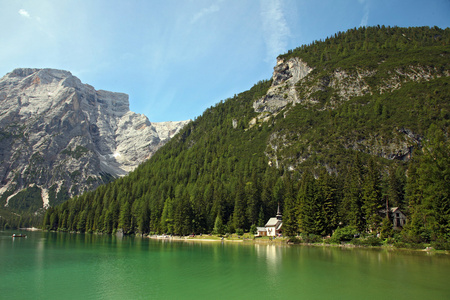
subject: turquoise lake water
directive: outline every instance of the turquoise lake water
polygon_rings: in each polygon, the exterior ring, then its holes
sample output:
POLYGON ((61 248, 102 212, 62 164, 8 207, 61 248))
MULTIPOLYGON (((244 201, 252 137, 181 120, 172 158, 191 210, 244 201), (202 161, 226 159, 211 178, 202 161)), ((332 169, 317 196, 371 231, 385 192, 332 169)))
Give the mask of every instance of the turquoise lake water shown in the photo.
POLYGON ((450 299, 450 255, 440 255, 409 251, 389 251, 385 249, 352 249, 329 247, 287 246, 246 243, 194 242, 155 240, 144 238, 61 233, 25 232, 27 238, 11 238, 12 231, 0 231, 0 299, 450 299))

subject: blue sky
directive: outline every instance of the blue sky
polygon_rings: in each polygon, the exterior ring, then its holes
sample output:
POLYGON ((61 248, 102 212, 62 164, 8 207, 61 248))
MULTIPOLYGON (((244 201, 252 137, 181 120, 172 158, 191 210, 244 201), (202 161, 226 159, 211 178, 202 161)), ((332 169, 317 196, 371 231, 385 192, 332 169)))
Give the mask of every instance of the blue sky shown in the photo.
POLYGON ((270 79, 278 55, 302 45, 354 27, 378 25, 403 26, 437 26, 443 28, 450 27, 450 0, 341 0, 218 0, 214 1, 192 0, 129 0, 125 1, 109 0, 0 0, 0 77, 18 67, 54 68, 68 70, 82 81, 100 89, 130 94, 130 110, 144 114, 153 122, 185 120, 194 118, 202 114, 205 109, 218 102, 248 89, 260 80, 270 79))

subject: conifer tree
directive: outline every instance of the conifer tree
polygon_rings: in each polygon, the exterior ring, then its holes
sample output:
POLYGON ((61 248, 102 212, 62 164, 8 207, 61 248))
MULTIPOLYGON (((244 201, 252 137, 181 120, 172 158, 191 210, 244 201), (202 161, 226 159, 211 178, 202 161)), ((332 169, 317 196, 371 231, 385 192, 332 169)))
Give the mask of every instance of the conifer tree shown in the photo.
POLYGON ((444 137, 442 131, 433 124, 429 130, 429 139, 425 144, 422 151, 417 151, 414 162, 410 166, 408 170, 408 176, 407 191, 411 215, 411 221, 407 228, 410 234, 423 241, 428 241, 437 237, 448 239, 450 234, 450 189, 449 185, 450 171, 449 169, 450 161, 449 155, 450 151, 450 143, 444 137))
POLYGON ((321 197, 314 177, 310 171, 306 171, 303 175, 301 180, 301 184, 298 195, 299 209, 299 227, 302 232, 307 233, 311 233, 317 235, 324 235, 326 231, 325 226, 325 216, 323 208, 323 198, 321 197))
POLYGON ((294 194, 293 186, 289 180, 285 179, 284 187, 285 187, 283 211, 283 231, 285 236, 296 236, 299 231, 299 219, 298 215, 299 207, 297 199, 294 194))
POLYGON ((221 214, 217 214, 217 216, 215 220, 213 231, 213 234, 223 234, 224 232, 224 228, 221 216, 219 215, 221 214))
POLYGON ((128 201, 125 201, 122 205, 120 212, 120 217, 118 225, 119 228, 122 229, 124 234, 128 234, 130 232, 131 228, 131 210, 130 205, 128 201))
POLYGON ((382 207, 381 189, 380 182, 380 173, 374 159, 370 158, 368 164, 367 171, 364 178, 363 191, 363 208, 367 224, 367 228, 372 231, 377 231, 378 227, 379 227, 382 220, 379 214, 379 212, 382 207))
POLYGON ((161 223, 160 228, 163 233, 169 234, 173 234, 174 232, 174 227, 173 229, 174 223, 174 213, 173 202, 171 198, 169 198, 171 197, 167 198, 164 204, 164 208, 161 217, 161 223))
POLYGON ((245 203, 246 205, 245 196, 245 192, 243 187, 242 184, 238 184, 235 198, 235 202, 233 214, 233 224, 235 229, 244 229, 246 226, 247 221, 245 211, 245 203))
POLYGON ((340 210, 341 219, 344 225, 348 225, 353 226, 359 230, 359 231, 363 231, 365 229, 365 225, 364 218, 362 210, 362 191, 363 169, 359 155, 356 155, 353 164, 349 167, 345 181, 344 186, 343 198, 340 210))
POLYGON ((334 177, 327 172, 327 171, 323 169, 319 176, 317 184, 318 188, 319 197, 322 198, 324 218, 325 218, 325 230, 324 234, 331 235, 334 229, 338 227, 338 205, 339 207, 337 189, 334 177))

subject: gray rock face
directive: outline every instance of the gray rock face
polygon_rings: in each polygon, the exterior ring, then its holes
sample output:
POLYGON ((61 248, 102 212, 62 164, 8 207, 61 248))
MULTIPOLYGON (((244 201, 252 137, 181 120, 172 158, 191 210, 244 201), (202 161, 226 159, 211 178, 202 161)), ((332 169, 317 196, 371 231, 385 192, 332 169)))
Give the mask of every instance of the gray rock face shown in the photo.
POLYGON ((298 92, 296 90, 296 85, 299 81, 307 76, 313 69, 309 67, 300 58, 292 58, 286 61, 279 58, 277 60, 277 64, 274 68, 272 79, 272 85, 264 97, 255 101, 253 105, 256 112, 263 112, 276 113, 285 107, 290 103, 298 103, 300 100, 298 96, 298 92))
MULTIPOLYGON (((357 69, 352 71, 337 69, 331 72, 326 76, 311 73, 314 69, 310 67, 298 57, 287 59, 277 58, 277 64, 274 68, 272 79, 272 85, 264 96, 253 103, 254 111, 260 113, 258 119, 263 120, 270 114, 277 114, 289 104, 300 104, 317 103, 318 99, 315 98, 314 94, 319 91, 324 91, 328 88, 332 88, 337 97, 331 101, 332 105, 337 104, 341 101, 346 101, 354 97, 369 94, 380 94, 399 89, 406 82, 417 82, 426 81, 443 76, 450 76, 450 71, 446 70, 440 70, 435 67, 415 66, 407 66, 404 70, 396 69, 376 87, 372 87, 366 82, 378 72, 374 70, 357 69)), ((255 123, 256 119, 251 121, 255 123)))
MULTIPOLYGON (((322 109, 334 109, 346 101, 359 96, 389 93, 402 87, 405 83, 414 82, 424 82, 437 78, 450 76, 450 71, 433 66, 410 65, 399 68, 394 68, 376 84, 369 84, 372 78, 377 75, 378 69, 372 70, 357 68, 349 70, 336 69, 326 72, 316 72, 298 57, 287 59, 278 58, 272 77, 272 84, 265 95, 253 103, 253 108, 259 115, 248 122, 250 127, 261 123, 270 121, 272 116, 279 114, 287 115, 290 108, 296 105, 303 105, 311 107, 315 104, 320 103, 320 92, 330 93, 330 99, 322 109)), ((412 149, 420 147, 421 137, 407 128, 393 128, 390 138, 368 135, 358 140, 349 140, 342 144, 347 149, 351 149, 367 153, 388 159, 407 160, 411 158, 412 149)), ((278 167, 284 159, 289 170, 294 170, 311 156, 308 141, 304 140, 304 145, 308 148, 304 156, 300 155, 296 157, 283 157, 283 150, 291 148, 293 139, 297 144, 302 139, 301 135, 295 136, 275 132, 270 136, 266 154, 270 160, 269 164, 278 167)))
POLYGON ((86 190, 94 188, 112 178, 125 175, 150 156, 190 121, 151 123, 146 116, 129 111, 128 94, 96 90, 91 86, 83 83, 68 71, 49 69, 17 69, 0 79, 0 196, 7 191, 8 200, 21 190, 31 185, 41 187, 44 206, 57 200, 57 195, 73 196, 86 190))

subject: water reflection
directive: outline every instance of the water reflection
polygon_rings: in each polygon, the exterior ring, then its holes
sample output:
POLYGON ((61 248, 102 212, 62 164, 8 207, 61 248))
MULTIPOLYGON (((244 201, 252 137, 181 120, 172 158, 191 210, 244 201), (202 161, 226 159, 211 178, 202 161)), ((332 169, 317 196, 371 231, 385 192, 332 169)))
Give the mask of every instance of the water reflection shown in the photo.
POLYGON ((45 258, 45 240, 42 238, 38 239, 37 238, 36 246, 35 261, 36 271, 34 276, 35 284, 38 290, 38 293, 44 293, 45 282, 44 281, 45 258))
POLYGON ((423 298, 442 299, 450 294, 450 288, 447 282, 450 272, 450 257, 403 251, 392 251, 384 249, 363 249, 328 247, 282 246, 272 244, 230 243, 190 243, 104 235, 84 234, 46 233, 30 233, 29 239, 13 242, 10 235, 6 238, 0 237, 0 287, 2 299, 58 298, 66 294, 75 298, 104 299, 199 299, 218 298, 259 299, 321 298, 378 299, 386 297, 386 290, 394 299, 423 298), (26 291, 7 288, 22 283, 26 285, 26 291))
POLYGON ((255 244, 255 248, 257 256, 262 260, 265 260, 268 268, 270 272, 275 274, 277 271, 279 267, 279 265, 281 261, 281 256, 282 254, 280 250, 280 246, 272 245, 269 244, 265 245, 259 244, 255 244))
POLYGON ((276 290, 280 285, 280 278, 279 273, 281 266, 283 252, 281 247, 277 245, 267 244, 266 245, 262 244, 255 244, 255 248, 257 256, 259 261, 264 261, 267 268, 266 272, 265 280, 265 284, 271 289, 276 290))

